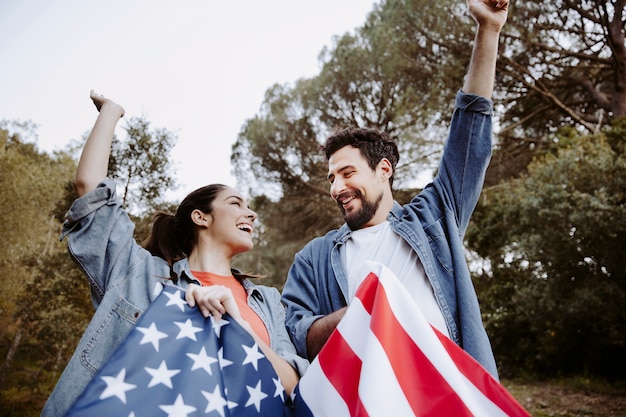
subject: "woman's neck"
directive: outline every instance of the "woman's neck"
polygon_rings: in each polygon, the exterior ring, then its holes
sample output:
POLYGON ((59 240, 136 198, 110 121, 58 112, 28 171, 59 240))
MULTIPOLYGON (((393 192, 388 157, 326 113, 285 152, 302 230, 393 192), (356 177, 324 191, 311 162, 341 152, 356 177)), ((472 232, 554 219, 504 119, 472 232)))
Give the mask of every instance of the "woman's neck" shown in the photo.
POLYGON ((230 257, 225 256, 218 251, 202 250, 197 246, 190 254, 188 258, 189 265, 191 270, 209 272, 219 275, 227 276, 231 275, 231 264, 230 257))

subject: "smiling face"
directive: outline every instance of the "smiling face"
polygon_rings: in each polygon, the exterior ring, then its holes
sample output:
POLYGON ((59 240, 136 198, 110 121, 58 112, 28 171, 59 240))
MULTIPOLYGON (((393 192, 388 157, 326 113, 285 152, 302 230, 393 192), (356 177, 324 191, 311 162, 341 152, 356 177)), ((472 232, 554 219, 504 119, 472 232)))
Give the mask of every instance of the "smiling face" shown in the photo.
POLYGON ((211 219, 208 225, 207 230, 214 242, 230 248, 233 254, 244 252, 252 249, 253 245, 252 235, 253 231, 253 223, 257 217, 256 213, 249 208, 246 199, 238 192, 230 187, 226 187, 217 194, 211 205, 211 213, 205 215, 211 219))
POLYGON ((349 227, 354 230, 378 224, 385 220, 393 202, 390 190, 389 179, 393 170, 388 160, 383 158, 373 171, 357 147, 345 146, 331 155, 329 159, 329 168, 328 179, 330 183, 330 195, 337 203, 349 227))

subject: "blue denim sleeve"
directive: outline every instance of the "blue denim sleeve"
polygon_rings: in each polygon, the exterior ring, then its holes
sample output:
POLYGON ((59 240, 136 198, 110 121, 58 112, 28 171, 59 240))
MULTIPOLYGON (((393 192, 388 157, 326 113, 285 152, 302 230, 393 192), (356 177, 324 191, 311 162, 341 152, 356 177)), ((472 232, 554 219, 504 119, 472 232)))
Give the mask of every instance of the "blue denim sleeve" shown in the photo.
POLYGON ((289 270, 287 279, 282 292, 282 300, 286 307, 287 317, 286 326, 298 354, 306 358, 308 354, 306 342, 307 333, 313 322, 324 316, 320 314, 314 314, 313 311, 320 311, 320 301, 318 298, 316 288, 320 280, 316 282, 315 277, 324 273, 320 270, 316 276, 307 257, 311 255, 311 241, 300 252, 296 253, 293 263, 289 270))
POLYGON ((288 362, 298 373, 301 377, 309 366, 309 361, 296 353, 296 350, 287 332, 285 325, 285 309, 280 298, 280 294, 276 288, 270 287, 266 287, 264 294, 265 301, 272 311, 271 315, 273 322, 273 327, 275 330, 275 342, 272 347, 275 352, 282 358, 288 362))
POLYGON ((137 244, 134 238, 134 225, 127 215, 115 193, 115 183, 108 179, 100 183, 96 189, 75 200, 67 213, 60 239, 66 238, 70 254, 84 271, 89 281, 94 305, 98 305, 107 289, 120 283, 128 277, 129 271, 149 254, 137 244))
POLYGON ((459 91, 456 98, 456 106, 452 119, 448 138, 444 146, 444 150, 438 174, 433 182, 438 194, 442 197, 447 208, 454 211, 460 232, 464 234, 481 192, 485 175, 492 154, 492 119, 493 105, 491 101, 483 97, 471 94, 465 94, 459 91))

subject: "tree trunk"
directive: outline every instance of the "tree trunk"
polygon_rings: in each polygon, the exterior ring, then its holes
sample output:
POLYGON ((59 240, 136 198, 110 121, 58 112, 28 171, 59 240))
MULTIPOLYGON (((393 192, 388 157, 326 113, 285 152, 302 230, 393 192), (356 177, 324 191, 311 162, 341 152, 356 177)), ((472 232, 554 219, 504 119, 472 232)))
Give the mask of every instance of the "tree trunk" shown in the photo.
POLYGON ((0 387, 3 387, 11 365, 16 353, 22 337, 23 333, 22 327, 18 325, 18 329, 15 336, 12 344, 8 352, 4 363, 0 369, 0 387))

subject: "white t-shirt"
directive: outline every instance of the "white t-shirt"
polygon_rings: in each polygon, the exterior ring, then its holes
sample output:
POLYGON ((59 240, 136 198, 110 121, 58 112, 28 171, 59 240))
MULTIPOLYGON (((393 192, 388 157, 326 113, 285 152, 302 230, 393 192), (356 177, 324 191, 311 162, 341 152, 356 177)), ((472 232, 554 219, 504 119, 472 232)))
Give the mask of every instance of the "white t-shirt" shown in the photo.
POLYGON ((398 278, 413 297, 425 316, 429 323, 449 337, 449 333, 444 319, 433 292, 432 287, 425 274, 423 266, 417 255, 403 239, 391 230, 389 222, 386 221, 378 225, 357 230, 352 232, 351 237, 341 249, 340 253, 343 264, 347 271, 348 283, 348 304, 352 300, 357 289, 364 279, 367 271, 363 270, 365 262, 369 260, 381 263, 391 270, 398 278))

